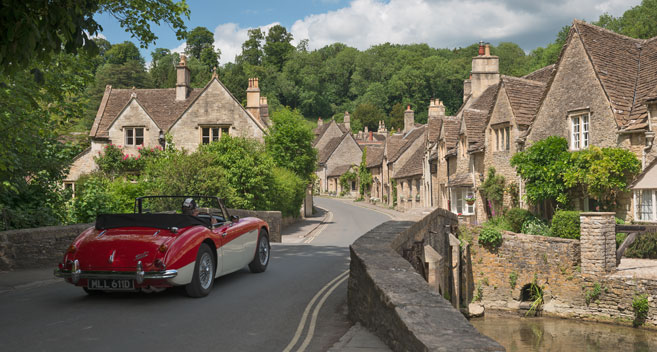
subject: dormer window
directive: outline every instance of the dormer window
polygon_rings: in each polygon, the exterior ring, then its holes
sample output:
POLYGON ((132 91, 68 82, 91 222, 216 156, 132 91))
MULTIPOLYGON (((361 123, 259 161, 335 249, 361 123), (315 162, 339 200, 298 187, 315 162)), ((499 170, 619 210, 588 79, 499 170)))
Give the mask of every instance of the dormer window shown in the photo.
POLYGON ((144 127, 124 127, 125 141, 125 146, 136 146, 144 144, 144 127))
POLYGON ((223 136, 229 135, 229 126, 201 126, 201 144, 208 144, 214 141, 219 140, 223 136))
POLYGON ((570 149, 573 150, 579 150, 584 149, 588 147, 590 142, 590 132, 589 128, 590 126, 589 121, 590 115, 589 111, 584 113, 574 114, 570 115, 571 132, 570 149))
POLYGON ((491 127, 491 141, 494 151, 506 151, 510 150, 510 126, 501 126, 499 127, 491 127))
POLYGON ((464 157, 466 156, 467 150, 467 146, 466 137, 464 136, 463 135, 460 139, 459 148, 461 152, 461 156, 464 157))

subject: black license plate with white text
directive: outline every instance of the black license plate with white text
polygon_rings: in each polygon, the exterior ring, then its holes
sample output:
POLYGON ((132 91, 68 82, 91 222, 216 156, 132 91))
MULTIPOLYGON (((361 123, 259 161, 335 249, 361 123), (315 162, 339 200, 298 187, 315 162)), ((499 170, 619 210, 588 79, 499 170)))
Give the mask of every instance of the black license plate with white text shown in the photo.
POLYGON ((123 291, 134 290, 134 280, 124 279, 89 279, 88 282, 87 288, 91 290, 123 291))

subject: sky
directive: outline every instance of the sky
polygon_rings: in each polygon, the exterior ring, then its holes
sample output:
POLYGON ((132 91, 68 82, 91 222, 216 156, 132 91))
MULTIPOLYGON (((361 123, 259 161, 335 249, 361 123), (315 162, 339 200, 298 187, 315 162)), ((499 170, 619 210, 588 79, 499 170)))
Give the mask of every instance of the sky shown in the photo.
MULTIPOLYGON (((464 47, 479 41, 491 42, 494 46, 500 42, 510 41, 519 45, 527 52, 539 46, 543 47, 554 40, 562 26, 571 24, 573 19, 595 21, 604 12, 618 17, 631 7, 640 4, 641 0, 366 0, 309 0, 295 1, 289 0, 211 1, 187 0, 192 15, 185 22, 189 30, 199 26, 204 26, 214 33, 215 47, 221 50, 220 63, 232 62, 241 51, 241 45, 247 38, 248 29, 259 27, 265 30, 276 24, 284 26, 293 36, 295 44, 304 39, 309 39, 309 49, 316 49, 338 42, 363 50, 371 46, 388 42, 397 44, 426 43, 435 48, 451 48, 464 47)), ((167 25, 152 27, 159 39, 141 52, 147 62, 151 59, 150 53, 156 48, 166 48, 179 52, 184 51, 185 43, 176 39, 175 32, 167 25)), ((114 43, 130 40, 138 44, 135 39, 123 30, 115 19, 108 15, 102 14, 95 17, 103 28, 101 36, 114 43)))

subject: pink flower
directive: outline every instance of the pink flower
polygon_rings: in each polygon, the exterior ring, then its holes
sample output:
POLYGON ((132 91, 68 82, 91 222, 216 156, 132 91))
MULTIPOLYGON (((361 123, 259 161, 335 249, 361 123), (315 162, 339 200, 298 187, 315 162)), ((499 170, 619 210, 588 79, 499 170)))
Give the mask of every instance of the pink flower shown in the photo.
POLYGON ((137 150, 141 150, 142 149, 142 145, 138 146, 137 150))
POLYGON ((130 156, 126 154, 127 155, 124 155, 123 159, 124 161, 130 156))
POLYGON ((138 154, 135 158, 135 160, 138 160, 141 156, 141 154, 138 154))

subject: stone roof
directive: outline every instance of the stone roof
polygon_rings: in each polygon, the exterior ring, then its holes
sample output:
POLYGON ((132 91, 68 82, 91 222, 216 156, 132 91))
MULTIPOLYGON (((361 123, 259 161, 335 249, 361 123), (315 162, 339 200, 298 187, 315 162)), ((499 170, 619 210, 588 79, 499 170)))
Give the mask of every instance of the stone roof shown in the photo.
POLYGON ((657 86, 655 86, 655 89, 648 94, 644 99, 644 102, 648 102, 657 100, 657 86))
POLYGON ((449 178, 448 183, 448 187, 467 186, 473 186, 472 174, 468 173, 457 173, 450 177, 449 178))
POLYGON ((394 175, 394 178, 404 178, 423 174, 423 166, 424 148, 418 148, 402 167, 397 170, 394 175))
POLYGON ((506 76, 502 76, 501 80, 512 109, 517 124, 527 126, 532 123, 538 109, 540 101, 548 84, 542 82, 521 78, 506 76))
POLYGON ((367 147, 366 156, 366 167, 369 168, 374 167, 381 166, 383 159, 383 155, 384 149, 383 147, 369 146, 367 147))
POLYGON ((431 142, 435 142, 438 140, 442 124, 442 118, 440 117, 429 117, 428 120, 427 124, 428 128, 428 140, 431 144, 431 142))
POLYGON ((579 34, 585 49, 589 56, 595 71, 609 99, 618 127, 624 129, 646 128, 647 124, 647 110, 643 102, 657 84, 657 38, 646 40, 630 38, 599 27, 575 19, 572 27, 579 34))
POLYGON ((463 112, 463 118, 466 125, 466 129, 468 145, 468 151, 475 151, 481 149, 485 143, 485 131, 488 120, 488 112, 479 110, 465 109, 463 112))
POLYGON ((387 138, 386 142, 387 152, 387 157, 390 158, 395 155, 402 146, 403 146, 404 142, 403 137, 400 135, 392 135, 387 138))
POLYGON ((481 110, 487 112, 491 111, 497 98, 497 94, 499 86, 498 84, 494 84, 489 87, 478 97, 476 99, 468 108, 471 109, 481 110))
POLYGON ((526 75, 522 77, 522 78, 543 83, 548 83, 551 78, 552 74, 554 73, 555 65, 556 64, 552 64, 544 67, 526 75))
POLYGON ((320 126, 317 126, 313 131, 316 137, 314 143, 324 134, 329 125, 329 123, 325 123, 320 126))
POLYGON ((451 119, 444 119, 443 121, 445 136, 444 135, 445 141, 445 149, 448 154, 451 150, 455 150, 458 141, 460 126, 460 119, 453 118, 451 119))
POLYGON ((136 100, 144 109, 161 130, 167 131, 171 126, 195 100, 195 98, 205 89, 192 89, 187 99, 183 101, 175 101, 176 93, 175 88, 162 89, 117 89, 108 85, 106 89, 94 123, 90 132, 90 137, 103 138, 109 138, 109 127, 130 101, 133 91, 136 95, 136 100))
POLYGON ((321 150, 319 150, 318 157, 318 164, 322 164, 326 163, 329 158, 333 153, 335 150, 339 145, 343 138, 344 137, 334 137, 328 141, 325 147, 321 150))
POLYGON ((334 177, 343 175, 345 173, 350 170, 353 166, 354 165, 341 165, 335 167, 327 173, 327 177, 334 177))
POLYGON ((422 125, 423 126, 417 127, 410 131, 405 134, 402 139, 403 143, 399 149, 394 153, 392 157, 388 159, 388 163, 395 162, 413 143, 416 139, 421 137, 425 133, 426 126, 422 125))

